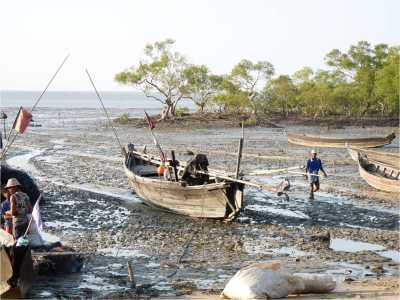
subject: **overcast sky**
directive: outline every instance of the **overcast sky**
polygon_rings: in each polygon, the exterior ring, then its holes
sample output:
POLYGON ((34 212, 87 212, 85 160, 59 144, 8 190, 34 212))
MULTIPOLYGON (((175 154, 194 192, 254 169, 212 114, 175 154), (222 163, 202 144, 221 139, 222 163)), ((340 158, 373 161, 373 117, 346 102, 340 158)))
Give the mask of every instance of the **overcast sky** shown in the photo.
POLYGON ((138 62, 142 55, 145 44, 168 38, 176 39, 176 50, 184 54, 194 63, 208 65, 214 73, 227 73, 240 59, 267 60, 274 65, 277 73, 292 73, 305 65, 322 69, 324 55, 335 47, 344 51, 359 40, 367 40, 373 43, 400 44, 400 0, 319 0, 263 0, 189 0, 172 1, 168 0, 108 0, 68 0, 63 1, 45 0, 8 1, 0 0, 0 89, 39 90, 43 88, 66 54, 71 53, 70 58, 50 89, 55 90, 91 90, 83 68, 88 68, 100 90, 127 90, 113 81, 114 74, 138 62))

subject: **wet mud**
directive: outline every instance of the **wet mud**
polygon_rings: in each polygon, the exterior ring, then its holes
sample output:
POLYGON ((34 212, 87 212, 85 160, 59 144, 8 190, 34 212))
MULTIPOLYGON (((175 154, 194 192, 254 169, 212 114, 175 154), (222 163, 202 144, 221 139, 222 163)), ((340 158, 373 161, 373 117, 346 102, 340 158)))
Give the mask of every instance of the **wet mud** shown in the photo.
MULTIPOLYGON (((308 200, 307 183, 301 176, 289 176, 293 186, 288 199, 253 189, 246 189, 245 207, 238 219, 230 223, 212 220, 194 219, 161 211, 145 206, 129 188, 122 169, 118 146, 108 129, 93 121, 86 121, 87 130, 79 129, 79 122, 54 128, 30 128, 29 132, 18 140, 9 157, 9 165, 23 169, 34 176, 44 193, 42 213, 46 231, 57 235, 64 242, 85 254, 85 263, 81 273, 55 277, 38 277, 30 294, 31 298, 68 298, 85 297, 104 298, 133 297, 134 293, 128 278, 127 261, 132 262, 139 295, 145 297, 189 294, 196 290, 217 294, 230 277, 240 268, 251 263, 272 259, 281 259, 290 271, 328 273, 333 274, 338 281, 399 276, 399 230, 398 195, 375 191, 359 178, 356 167, 344 149, 318 149, 330 177, 321 181, 322 190, 316 196, 314 201, 308 200)), ((288 156, 292 159, 265 160, 248 158, 243 159, 243 170, 277 168, 304 164, 308 149, 287 144, 286 131, 303 131, 302 127, 284 128, 250 128, 245 130, 245 153, 255 153, 273 156, 288 156)), ((204 152, 215 150, 235 153, 241 132, 240 128, 179 130, 155 132, 166 149, 175 149, 180 159, 188 159, 187 150, 192 149, 204 152)), ((133 142, 140 148, 145 145, 153 152, 151 137, 145 129, 118 127, 122 143, 133 142)), ((352 127, 329 132, 338 136, 349 135, 382 134, 395 129, 382 127, 363 128, 352 127)), ((209 153, 209 160, 213 168, 231 171, 235 170, 235 156, 209 153)), ((266 178, 252 178, 261 182, 278 183, 285 175, 266 178)), ((397 151, 398 143, 397 138, 392 145, 385 147, 387 151, 397 151)), ((321 128, 310 128, 311 133, 321 133, 321 128)))

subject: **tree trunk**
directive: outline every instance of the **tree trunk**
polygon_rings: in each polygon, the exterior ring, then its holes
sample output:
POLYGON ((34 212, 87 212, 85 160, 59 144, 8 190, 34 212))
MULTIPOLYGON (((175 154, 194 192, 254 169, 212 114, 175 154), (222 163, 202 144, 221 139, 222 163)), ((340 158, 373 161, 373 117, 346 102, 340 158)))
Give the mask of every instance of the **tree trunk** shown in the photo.
POLYGON ((173 116, 171 112, 171 111, 173 107, 172 105, 168 105, 166 104, 163 108, 161 115, 161 116, 160 120, 164 120, 169 119, 173 116))

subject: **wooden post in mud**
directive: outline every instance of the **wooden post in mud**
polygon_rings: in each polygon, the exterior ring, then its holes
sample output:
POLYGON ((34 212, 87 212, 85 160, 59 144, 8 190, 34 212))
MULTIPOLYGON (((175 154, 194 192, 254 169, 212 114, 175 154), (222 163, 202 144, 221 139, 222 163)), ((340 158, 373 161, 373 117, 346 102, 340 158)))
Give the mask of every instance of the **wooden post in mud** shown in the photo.
POLYGON ((171 152, 172 164, 172 165, 174 172, 174 174, 176 182, 180 181, 179 180, 178 176, 177 163, 175 157, 175 153, 173 149, 171 152))
POLYGON ((240 168, 241 160, 242 156, 243 142, 243 138, 240 138, 239 141, 238 151, 237 162, 235 175, 237 180, 239 178, 240 168))
POLYGON ((136 281, 135 283, 134 273, 131 261, 129 259, 127 262, 128 274, 131 287, 134 288, 136 287, 136 281))

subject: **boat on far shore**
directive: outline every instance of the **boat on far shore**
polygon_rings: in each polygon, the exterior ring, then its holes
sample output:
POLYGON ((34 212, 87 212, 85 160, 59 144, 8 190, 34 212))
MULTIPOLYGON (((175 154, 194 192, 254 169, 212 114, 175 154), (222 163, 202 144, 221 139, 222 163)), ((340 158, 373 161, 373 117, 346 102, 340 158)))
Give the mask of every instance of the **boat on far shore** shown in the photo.
POLYGON ((293 144, 300 145, 308 147, 320 147, 343 148, 350 148, 354 147, 359 148, 370 148, 381 147, 390 144, 396 136, 394 132, 384 137, 375 137, 353 138, 337 138, 321 136, 314 136, 302 134, 288 133, 288 142, 293 144))
POLYGON ((391 165, 387 164, 377 161, 368 158, 368 156, 359 152, 358 155, 358 161, 360 176, 370 185, 375 188, 383 191, 390 192, 400 193, 400 170, 397 168, 395 168, 391 165))

